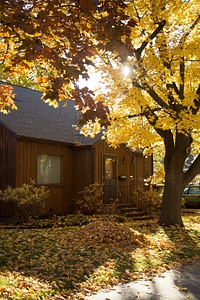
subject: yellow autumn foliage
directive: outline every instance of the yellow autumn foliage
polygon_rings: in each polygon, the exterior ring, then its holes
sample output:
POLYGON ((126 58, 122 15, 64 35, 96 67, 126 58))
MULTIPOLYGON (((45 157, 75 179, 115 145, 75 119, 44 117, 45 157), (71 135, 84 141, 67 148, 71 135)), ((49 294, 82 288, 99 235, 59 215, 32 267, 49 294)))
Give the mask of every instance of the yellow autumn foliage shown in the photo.
POLYGON ((102 84, 103 95, 101 90, 96 92, 96 99, 105 103, 110 109, 108 117, 110 124, 106 133, 106 137, 111 145, 116 146, 122 142, 126 142, 134 148, 141 147, 154 147, 155 143, 161 140, 157 133, 157 128, 165 131, 170 130, 181 133, 190 134, 195 137, 192 147, 195 149, 195 142, 199 140, 198 134, 200 121, 200 113, 194 111, 198 109, 199 101, 200 63, 200 54, 199 50, 200 38, 200 4, 198 0, 186 1, 151 1, 153 0, 144 1, 138 0, 129 2, 127 9, 127 13, 133 18, 137 18, 137 26, 132 29, 131 37, 127 43, 131 47, 129 55, 125 62, 115 58, 117 57, 111 52, 109 58, 109 64, 100 63, 100 68, 95 70, 102 72, 102 84), (123 73, 123 66, 131 68, 127 74, 123 73))

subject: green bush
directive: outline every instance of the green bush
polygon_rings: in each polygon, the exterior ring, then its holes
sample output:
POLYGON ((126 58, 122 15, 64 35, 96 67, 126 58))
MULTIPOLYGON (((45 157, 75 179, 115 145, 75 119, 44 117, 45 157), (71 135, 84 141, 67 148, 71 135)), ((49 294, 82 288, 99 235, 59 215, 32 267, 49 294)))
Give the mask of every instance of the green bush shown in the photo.
POLYGON ((141 189, 138 189, 138 190, 134 192, 134 196, 135 202, 136 202, 138 207, 147 213, 156 212, 160 209, 161 204, 162 200, 162 196, 159 193, 159 192, 152 188, 148 189, 150 190, 145 191, 141 189))
POLYGON ((14 206, 14 215, 16 215, 20 217, 24 220, 31 216, 36 216, 42 214, 42 212, 45 206, 45 201, 48 197, 49 196, 49 192, 46 186, 44 186, 36 187, 36 185, 35 180, 30 180, 30 184, 24 184, 20 187, 13 188, 9 186, 3 191, 0 191, 0 198, 5 202, 11 202, 14 206))
POLYGON ((102 197, 103 193, 103 184, 97 183, 93 183, 95 184, 90 184, 89 186, 84 188, 83 191, 80 191, 77 196, 75 200, 77 209, 78 212, 82 214, 89 215, 100 213, 102 211, 103 203, 102 197))

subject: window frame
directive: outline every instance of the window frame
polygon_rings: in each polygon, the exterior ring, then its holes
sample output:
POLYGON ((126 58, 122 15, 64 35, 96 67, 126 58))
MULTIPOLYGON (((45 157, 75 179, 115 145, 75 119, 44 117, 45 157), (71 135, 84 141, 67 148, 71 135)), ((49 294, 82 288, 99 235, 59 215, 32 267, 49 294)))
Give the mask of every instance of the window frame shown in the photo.
MULTIPOLYGON (((63 183, 63 157, 62 155, 52 154, 41 152, 43 153, 37 153, 36 163, 37 165, 36 171, 37 185, 46 185, 50 186, 55 185, 62 185, 63 183), (50 182, 52 181, 42 182, 43 181, 39 180, 39 176, 41 179, 41 172, 39 175, 39 157, 43 155, 47 156, 47 158, 56 157, 60 158, 59 163, 60 161, 59 169, 60 167, 59 182, 50 182)), ((41 160, 40 163, 41 165, 41 160)), ((52 170, 51 171, 52 173, 52 170)))

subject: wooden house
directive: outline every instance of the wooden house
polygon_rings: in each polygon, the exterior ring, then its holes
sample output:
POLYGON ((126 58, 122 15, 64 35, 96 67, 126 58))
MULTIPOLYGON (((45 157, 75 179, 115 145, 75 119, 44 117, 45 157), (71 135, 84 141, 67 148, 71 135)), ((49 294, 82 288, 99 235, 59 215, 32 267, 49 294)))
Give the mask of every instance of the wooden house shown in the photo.
MULTIPOLYGON (((109 146, 99 135, 92 139, 82 135, 72 126, 77 124, 79 117, 79 113, 74 106, 74 101, 69 100, 66 107, 63 103, 59 103, 59 108, 54 108, 41 101, 41 93, 30 89, 13 85, 15 95, 15 100, 18 110, 13 110, 8 115, 0 114, 0 189, 4 189, 9 185, 13 187, 18 187, 25 183, 29 182, 30 178, 35 179, 38 185, 47 185, 50 192, 47 202, 45 214, 52 208, 55 214, 62 214, 70 212, 77 192, 92 183, 99 182, 105 184, 103 197, 104 203, 110 203, 117 198, 123 203, 132 203, 133 199, 133 190, 139 187, 143 187, 145 178, 152 174, 152 157, 144 158, 140 150, 133 152, 123 144, 115 149, 109 146)), ((0 202, 0 216, 11 216, 13 212, 11 207, 0 202)))

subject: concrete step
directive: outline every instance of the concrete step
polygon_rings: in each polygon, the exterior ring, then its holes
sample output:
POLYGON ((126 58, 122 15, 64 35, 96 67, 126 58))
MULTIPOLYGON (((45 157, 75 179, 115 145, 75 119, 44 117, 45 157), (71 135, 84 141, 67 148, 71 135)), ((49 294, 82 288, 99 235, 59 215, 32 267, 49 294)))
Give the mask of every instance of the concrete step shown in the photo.
POLYGON ((140 220, 140 219, 142 220, 149 219, 152 217, 150 216, 143 211, 137 207, 136 206, 127 204, 128 205, 123 204, 125 205, 120 205, 119 208, 121 214, 129 218, 131 218, 135 220, 140 220))
POLYGON ((137 214, 137 213, 140 214, 138 213, 142 213, 144 212, 139 209, 135 207, 122 207, 124 208, 120 208, 120 211, 123 213, 131 213, 129 212, 133 213, 133 212, 137 214))

